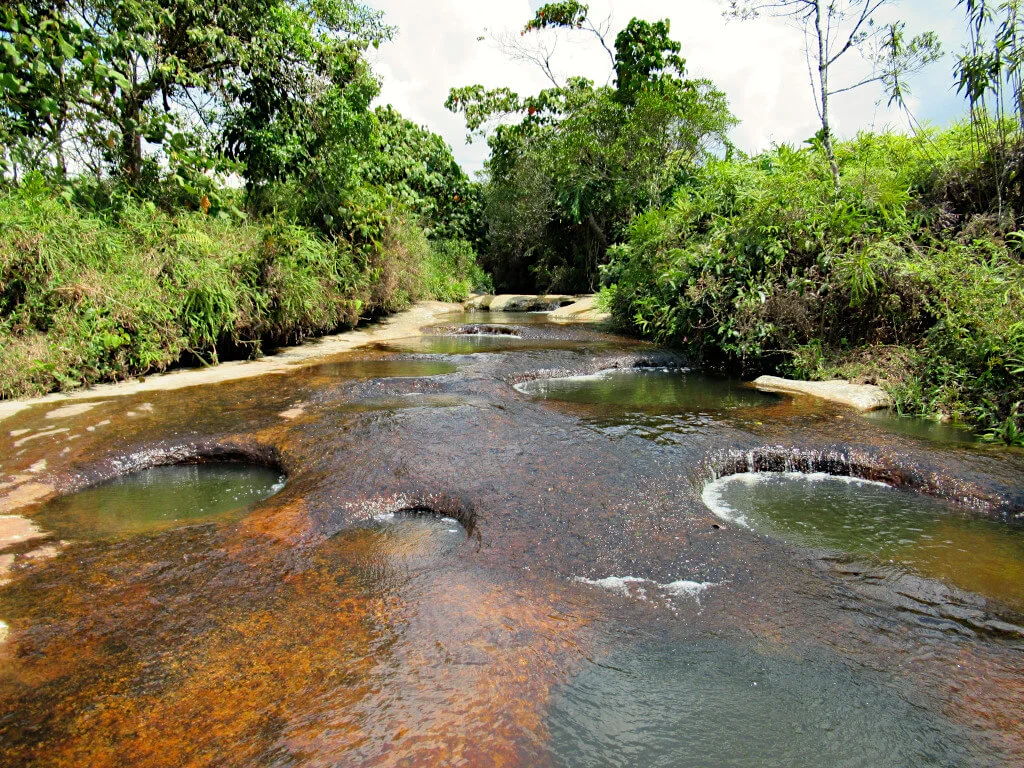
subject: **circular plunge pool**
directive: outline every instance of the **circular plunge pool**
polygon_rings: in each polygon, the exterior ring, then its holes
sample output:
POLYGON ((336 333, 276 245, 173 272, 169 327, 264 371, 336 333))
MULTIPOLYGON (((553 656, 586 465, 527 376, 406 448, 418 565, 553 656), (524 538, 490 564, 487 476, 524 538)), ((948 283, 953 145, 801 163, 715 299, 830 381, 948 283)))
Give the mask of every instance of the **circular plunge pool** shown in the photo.
POLYGON ((702 495, 705 503, 719 518, 805 547, 830 549, 896 563, 928 577, 937 578, 1005 604, 1017 610, 1024 610, 1024 528, 966 512, 947 502, 875 482, 855 478, 816 474, 761 472, 727 476, 707 485, 702 495))
POLYGON ((65 539, 93 539, 158 531, 197 523, 222 522, 240 519, 254 504, 278 493, 284 486, 285 478, 280 471, 262 466, 240 463, 212 462, 163 466, 138 471, 54 500, 46 504, 35 517, 39 524, 65 539))

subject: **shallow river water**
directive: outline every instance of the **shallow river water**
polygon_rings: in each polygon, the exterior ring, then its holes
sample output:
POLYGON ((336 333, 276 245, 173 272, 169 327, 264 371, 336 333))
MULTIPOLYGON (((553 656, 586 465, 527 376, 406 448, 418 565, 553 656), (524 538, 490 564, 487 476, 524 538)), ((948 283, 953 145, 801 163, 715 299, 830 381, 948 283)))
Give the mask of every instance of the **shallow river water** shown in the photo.
POLYGON ((67 766, 825 766, 1024 766, 1024 455, 908 420, 867 416, 814 399, 762 394, 739 382, 700 376, 678 354, 585 327, 555 325, 542 316, 469 313, 443 318, 423 336, 384 344, 255 379, 83 403, 84 407, 35 406, 0 424, 0 526, 21 526, 0 555, 0 765, 67 766))

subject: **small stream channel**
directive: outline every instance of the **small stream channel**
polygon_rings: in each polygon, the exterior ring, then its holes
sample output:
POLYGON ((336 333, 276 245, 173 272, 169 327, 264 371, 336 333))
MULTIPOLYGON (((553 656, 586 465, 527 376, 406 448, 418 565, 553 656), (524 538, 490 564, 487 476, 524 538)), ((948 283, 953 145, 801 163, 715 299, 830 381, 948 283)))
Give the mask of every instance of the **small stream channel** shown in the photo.
POLYGON ((95 401, 68 410, 38 405, 4 421, 0 435, 0 523, 20 532, 0 550, 0 762, 12 766, 404 765, 523 766, 1024 766, 1024 455, 903 419, 863 415, 822 401, 761 393, 740 382, 701 376, 676 353, 585 326, 557 325, 542 315, 462 313, 443 317, 420 337, 381 344, 256 379, 95 401))

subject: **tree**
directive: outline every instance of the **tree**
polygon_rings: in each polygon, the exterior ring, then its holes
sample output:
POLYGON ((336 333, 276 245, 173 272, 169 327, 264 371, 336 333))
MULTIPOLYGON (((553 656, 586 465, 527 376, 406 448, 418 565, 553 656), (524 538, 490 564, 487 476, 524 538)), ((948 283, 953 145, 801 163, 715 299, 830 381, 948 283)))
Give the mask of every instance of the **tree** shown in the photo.
POLYGON ((902 102, 907 92, 904 78, 939 58, 941 54, 941 46, 934 32, 926 32, 907 40, 904 23, 878 24, 874 17, 878 10, 896 0, 729 0, 729 14, 744 20, 764 14, 791 20, 804 32, 806 57, 817 111, 821 124, 820 140, 829 163, 835 188, 839 188, 840 172, 835 153, 830 114, 831 98, 872 83, 881 83, 889 95, 889 103, 902 102), (830 78, 832 67, 851 51, 857 51, 872 63, 873 69, 870 75, 856 82, 836 87, 830 78))
MULTIPOLYGON (((478 85, 452 89, 446 106, 464 115, 471 136, 486 136, 492 152, 486 166, 485 215, 490 243, 484 261, 504 288, 519 290, 582 290, 594 288, 609 247, 620 239, 634 214, 665 202, 691 169, 728 144, 725 133, 734 122, 722 94, 709 81, 687 79, 679 44, 671 39, 668 21, 648 22, 634 18, 616 37, 609 81, 614 77, 614 86, 595 87, 594 82, 578 77, 524 98, 506 88, 487 90, 478 85)), ((568 2, 543 5, 522 31, 590 29, 585 4, 568 2)))
POLYGON ((159 148, 174 138, 179 148, 185 144, 214 147, 226 144, 232 156, 254 161, 252 171, 264 174, 257 151, 259 127, 238 117, 276 119, 356 74, 358 53, 392 34, 378 13, 349 0, 229 0, 213 3, 202 0, 22 0, 0 9, 0 81, 9 95, 3 109, 11 140, 28 140, 42 133, 48 137, 49 153, 63 166, 63 147, 71 140, 101 153, 111 168, 133 188, 142 184, 146 144, 159 148))

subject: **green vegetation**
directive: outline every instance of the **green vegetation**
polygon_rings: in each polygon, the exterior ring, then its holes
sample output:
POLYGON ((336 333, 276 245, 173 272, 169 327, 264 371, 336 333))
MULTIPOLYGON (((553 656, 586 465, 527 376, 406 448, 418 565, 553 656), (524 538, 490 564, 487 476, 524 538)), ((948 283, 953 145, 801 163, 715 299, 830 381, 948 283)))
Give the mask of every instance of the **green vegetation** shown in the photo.
POLYGON ((838 375, 884 384, 904 412, 940 414, 975 425, 999 437, 1012 438, 1021 425, 1020 410, 1024 395, 1024 269, 1021 258, 1022 232, 1004 232, 985 207, 992 195, 987 156, 980 154, 969 126, 916 137, 863 135, 835 146, 842 184, 834 190, 828 158, 816 145, 799 150, 784 146, 746 161, 709 161, 677 194, 672 204, 635 219, 626 242, 614 249, 605 273, 605 295, 621 325, 663 342, 682 346, 708 367, 738 369, 748 374, 779 370, 799 377, 824 378, 838 375))
POLYGON ((679 181, 726 143, 726 131, 734 124, 723 95, 709 81, 686 79, 679 44, 669 38, 669 23, 633 19, 615 39, 614 50, 587 18, 587 7, 573 1, 544 5, 522 31, 525 37, 543 29, 595 37, 609 54, 615 86, 596 87, 591 81, 574 76, 561 83, 548 65, 545 71, 555 86, 534 96, 522 97, 505 88, 488 91, 478 85, 452 89, 447 107, 464 115, 471 134, 486 135, 492 152, 486 167, 488 179, 483 191, 487 242, 480 258, 501 289, 528 292, 586 291, 595 287, 609 246, 621 239, 633 215, 667 201, 679 181))
POLYGON ((394 34, 379 13, 349 0, 234 0, 213 4, 190 0, 82 0, 56 3, 24 0, 0 8, 0 259, 0 397, 32 394, 146 373, 179 363, 259 355, 263 348, 354 325, 362 318, 401 309, 421 298, 459 299, 490 282, 477 265, 480 196, 441 139, 386 108, 369 108, 380 89, 362 54, 394 34), (228 182, 234 173, 245 188, 228 182))
POLYGON ((33 180, 0 196, 0 392, 5 396, 47 392, 167 368, 182 359, 215 363, 219 357, 257 356, 265 345, 281 344, 354 325, 362 316, 402 308, 411 301, 430 295, 453 300, 464 296, 474 279, 483 279, 467 245, 454 240, 431 244, 418 226, 395 216, 387 220, 380 249, 356 248, 344 240, 327 241, 308 228, 269 219, 242 223, 197 212, 164 213, 151 203, 131 201, 104 215, 87 212, 52 194, 41 182, 33 180))

